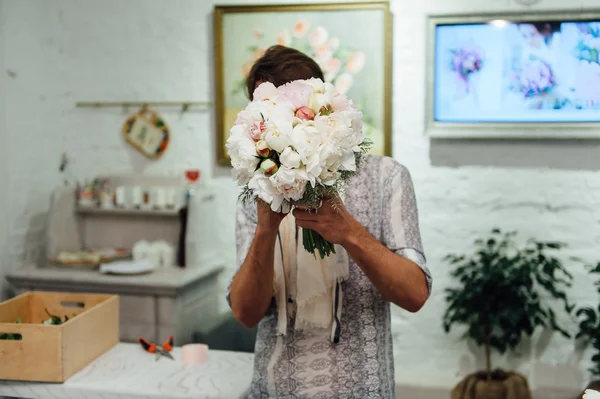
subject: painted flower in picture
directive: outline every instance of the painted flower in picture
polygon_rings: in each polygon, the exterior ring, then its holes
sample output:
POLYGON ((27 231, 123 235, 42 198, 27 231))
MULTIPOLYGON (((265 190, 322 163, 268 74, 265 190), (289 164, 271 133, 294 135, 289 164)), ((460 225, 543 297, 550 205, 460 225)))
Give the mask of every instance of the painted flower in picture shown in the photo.
MULTIPOLYGON (((294 48, 306 54, 315 60, 324 72, 324 80, 333 84, 337 91, 345 95, 353 86, 358 75, 364 70, 367 60, 364 52, 345 44, 337 37, 330 34, 326 27, 318 25, 314 26, 304 19, 300 19, 294 24, 281 30, 275 37, 266 37, 260 29, 253 29, 253 37, 256 43, 247 47, 248 60, 241 66, 240 79, 233 88, 232 95, 238 95, 246 90, 246 80, 253 64, 266 50, 270 46, 276 44, 294 48)), ((356 105, 363 111, 363 119, 365 135, 370 136, 374 120, 364 112, 360 102, 356 105)))
POLYGON ((583 61, 600 64, 600 25, 586 24, 580 29, 581 35, 575 48, 573 51, 576 58, 583 61))
POLYGON ((484 64, 484 51, 479 47, 474 45, 471 45, 451 50, 452 57, 450 67, 456 74, 458 87, 467 93, 473 91, 472 76, 483 68, 484 64))
POLYGON ((332 83, 340 93, 346 94, 354 84, 355 76, 364 69, 366 61, 365 54, 361 51, 342 44, 339 38, 331 36, 328 30, 322 26, 312 27, 306 20, 299 20, 292 26, 282 30, 273 38, 266 38, 260 29, 253 29, 253 36, 256 40, 256 44, 247 47, 248 59, 241 67, 241 77, 232 94, 237 94, 245 90, 245 81, 253 64, 266 50, 273 43, 295 48, 312 57, 320 66, 324 72, 325 81, 332 83))

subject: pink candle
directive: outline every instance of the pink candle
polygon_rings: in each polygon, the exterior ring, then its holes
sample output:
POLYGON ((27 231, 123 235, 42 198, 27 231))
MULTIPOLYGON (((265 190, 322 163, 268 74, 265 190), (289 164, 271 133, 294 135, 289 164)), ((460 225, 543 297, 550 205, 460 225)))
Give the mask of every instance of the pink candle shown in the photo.
POLYGON ((208 357, 208 346, 204 344, 189 344, 182 346, 182 359, 184 364, 189 365, 201 364, 207 361, 208 357))

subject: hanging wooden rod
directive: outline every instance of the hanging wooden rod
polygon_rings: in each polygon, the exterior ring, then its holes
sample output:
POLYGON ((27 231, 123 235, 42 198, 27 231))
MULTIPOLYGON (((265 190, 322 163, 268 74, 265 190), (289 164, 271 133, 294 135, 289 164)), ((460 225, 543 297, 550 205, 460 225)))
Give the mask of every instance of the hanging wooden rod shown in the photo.
POLYGON ((162 102, 156 102, 148 101, 144 102, 140 101, 135 101, 133 102, 77 102, 75 107, 82 108, 97 108, 120 107, 142 107, 146 106, 165 107, 181 107, 183 111, 187 111, 191 107, 209 107, 212 103, 207 101, 203 102, 181 102, 177 101, 171 102, 166 101, 162 102))

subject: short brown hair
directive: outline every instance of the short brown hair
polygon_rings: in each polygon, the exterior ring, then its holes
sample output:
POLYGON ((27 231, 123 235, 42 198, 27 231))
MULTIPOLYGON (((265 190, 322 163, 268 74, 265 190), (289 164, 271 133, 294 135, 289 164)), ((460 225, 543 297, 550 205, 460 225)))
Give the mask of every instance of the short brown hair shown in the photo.
POLYGON ((322 71, 318 64, 312 58, 301 52, 295 49, 279 45, 275 45, 268 48, 262 57, 257 60, 251 69, 246 82, 247 90, 249 99, 252 100, 254 91, 258 82, 271 82, 277 87, 295 80, 317 78, 324 80, 324 76, 322 71))

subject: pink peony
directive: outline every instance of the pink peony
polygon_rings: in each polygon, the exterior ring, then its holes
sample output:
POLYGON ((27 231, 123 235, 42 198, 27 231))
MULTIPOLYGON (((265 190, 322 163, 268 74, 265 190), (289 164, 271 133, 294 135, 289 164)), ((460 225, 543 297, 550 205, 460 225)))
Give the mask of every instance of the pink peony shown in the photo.
POLYGON ((286 29, 285 29, 277 35, 276 40, 277 44, 283 46, 289 46, 291 42, 291 36, 288 30, 286 29))
POLYGON ((329 74, 334 75, 338 73, 340 69, 341 65, 341 63, 339 59, 335 58, 330 58, 325 65, 326 72, 329 74))
POLYGON ((249 131, 250 135, 254 141, 257 141, 261 139, 262 133, 266 131, 266 127, 264 122, 262 121, 256 121, 250 126, 249 131))
POLYGON ((259 101, 268 100, 277 95, 277 90, 275 86, 270 82, 263 82, 257 87, 253 93, 253 100, 259 101))
POLYGON ((332 58, 333 54, 333 53, 328 45, 324 44, 315 48, 315 57, 318 62, 323 63, 327 62, 328 60, 332 58))
POLYGON ((278 87, 277 90, 280 97, 281 98, 289 102, 292 106, 294 110, 296 110, 303 106, 308 105, 309 101, 310 94, 312 93, 312 88, 301 81, 294 81, 278 87))
POLYGON ((315 48, 323 44, 327 41, 328 37, 328 32, 324 27, 318 26, 311 32, 308 39, 312 47, 315 48))
POLYGON ((353 76, 347 73, 343 73, 335 80, 334 85, 337 90, 340 94, 346 94, 349 90, 353 84, 353 76))
POLYGON ((300 20, 294 25, 293 32, 294 37, 300 38, 306 35, 307 31, 308 33, 309 26, 308 22, 303 20, 300 20))
POLYGON ((300 119, 305 120, 314 120, 315 116, 315 112, 310 108, 306 106, 303 106, 296 110, 295 116, 300 119))
POLYGON ((365 54, 362 52, 359 51, 355 52, 348 58, 346 66, 346 70, 351 73, 357 73, 361 71, 364 67, 365 63, 365 54))
POLYGON ((335 37, 332 37, 328 42, 329 47, 334 50, 335 50, 339 47, 340 43, 339 38, 335 37))

